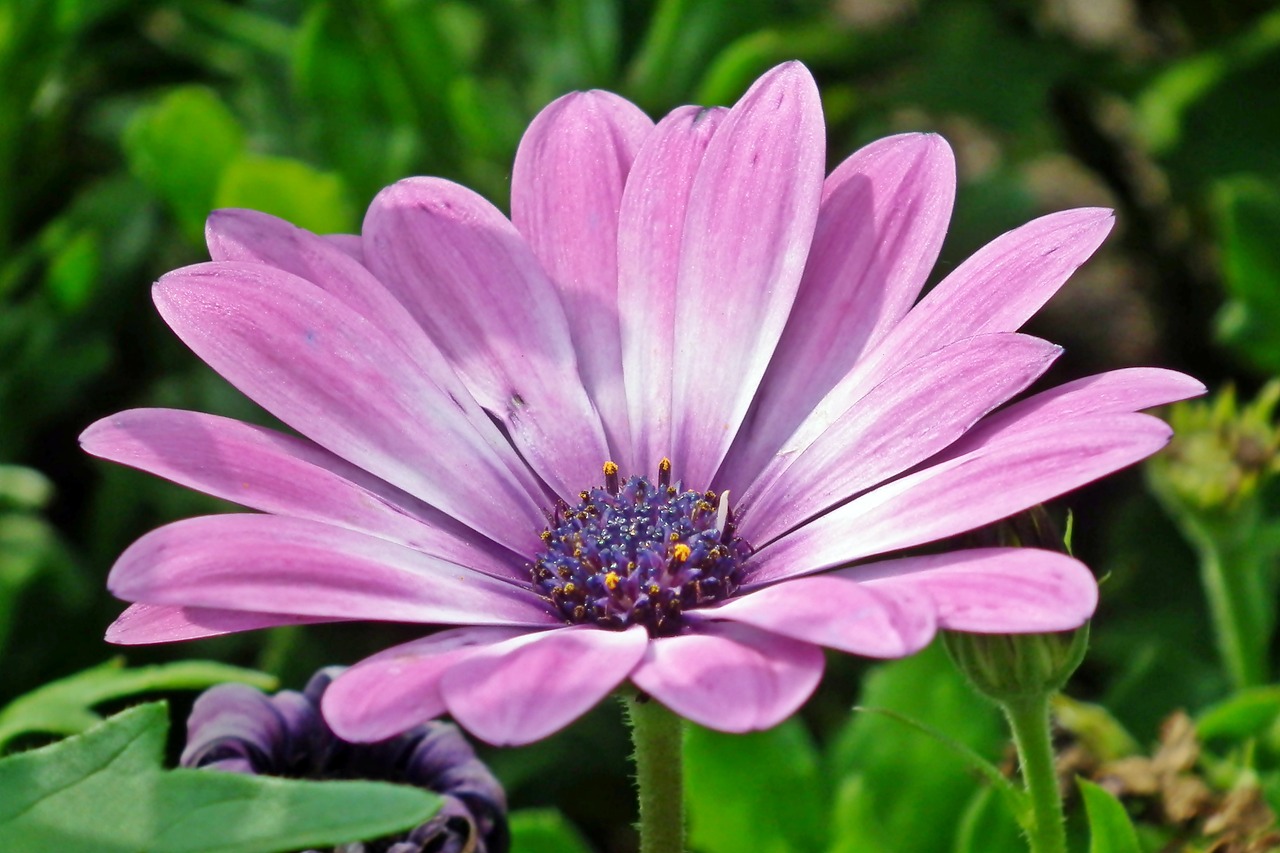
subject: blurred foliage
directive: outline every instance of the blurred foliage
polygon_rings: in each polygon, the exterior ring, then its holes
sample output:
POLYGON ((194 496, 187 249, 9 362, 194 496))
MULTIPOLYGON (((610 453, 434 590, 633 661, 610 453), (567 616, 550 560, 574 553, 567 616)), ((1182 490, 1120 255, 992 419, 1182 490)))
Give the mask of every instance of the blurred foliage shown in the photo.
MULTIPOLYGON (((729 103, 768 65, 798 57, 818 76, 827 114, 832 166, 864 141, 898 130, 938 130, 957 149, 961 191, 938 277, 986 240, 1036 214, 1087 203, 1117 207, 1119 232, 1028 328, 1069 348, 1050 380, 1133 364, 1182 368, 1216 387, 1231 379, 1250 398, 1280 364, 1280 13, 1264 0, 1206 4, 1193 0, 338 0, 0 0, 0 436, 0 704, 103 660, 101 631, 121 607, 100 590, 107 568, 128 542, 164 521, 223 508, 220 503, 129 471, 91 462, 75 450, 75 435, 96 418, 131 405, 169 405, 269 421, 180 346, 151 310, 146 285, 168 269, 203 260, 203 218, 212 206, 257 206, 321 231, 358 231, 362 209, 382 186, 411 173, 437 174, 470 185, 505 207, 512 157, 525 124, 550 99, 573 88, 608 87, 657 115, 680 103, 729 103)), ((716 799, 721 824, 694 811, 693 838, 707 850, 728 849, 748 810, 772 807, 744 778, 741 762, 756 755, 805 797, 751 830, 780 849, 951 850, 939 832, 961 826, 954 850, 1015 850, 1017 835, 998 800, 937 742, 886 717, 847 715, 854 700, 912 715, 996 762, 1005 739, 994 711, 952 679, 936 656, 875 668, 840 660, 800 722, 743 740, 691 734, 690 787, 716 799), (814 800, 828 804, 833 824, 810 823, 814 800)), ((1080 524, 1076 552, 1107 577, 1091 652, 1069 690, 1100 703, 1136 743, 1150 743, 1172 708, 1215 708, 1214 762, 1255 772, 1273 807, 1280 805, 1280 727, 1266 687, 1236 695, 1216 659, 1195 557, 1134 477, 1120 477, 1069 498, 1080 524)), ((600 850, 628 850, 633 809, 616 709, 605 706, 545 744, 490 755, 519 807, 559 805, 567 816, 528 812, 520 830, 555 846, 567 818, 600 850), (577 773, 563 772, 564 755, 577 756, 577 773)), ((348 661, 416 633, 403 627, 322 626, 129 652, 131 662, 157 663, 195 656, 262 668, 295 685, 320 664, 348 661)))

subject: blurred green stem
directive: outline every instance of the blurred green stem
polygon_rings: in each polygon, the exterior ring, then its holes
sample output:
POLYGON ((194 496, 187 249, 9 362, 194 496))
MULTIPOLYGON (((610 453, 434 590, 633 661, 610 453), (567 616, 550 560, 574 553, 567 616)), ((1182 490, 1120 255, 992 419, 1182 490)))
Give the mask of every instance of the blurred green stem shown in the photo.
POLYGON ((1177 516, 1185 533, 1199 555, 1202 581, 1219 650, 1234 688, 1264 685, 1269 681, 1268 647, 1274 625, 1273 596, 1275 585, 1271 582, 1273 551, 1255 539, 1262 522, 1253 512, 1220 519, 1183 513, 1177 516))
POLYGON ((625 701, 633 738, 639 808, 640 853, 684 853, 683 779, 682 758, 682 719, 654 700, 628 697, 625 701))
POLYGON ((1019 758, 1020 766, 1031 807, 1029 823, 1025 826, 1031 853, 1067 853, 1063 803, 1056 776, 1050 729, 1049 707, 1050 693, 1036 696, 1003 701, 1001 705, 1010 724, 1019 758))

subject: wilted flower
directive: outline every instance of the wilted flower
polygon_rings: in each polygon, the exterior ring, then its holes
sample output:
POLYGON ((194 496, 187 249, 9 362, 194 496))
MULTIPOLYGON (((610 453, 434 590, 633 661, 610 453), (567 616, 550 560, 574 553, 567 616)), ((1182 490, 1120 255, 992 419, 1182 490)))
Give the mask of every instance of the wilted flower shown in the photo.
POLYGON ((1060 348, 1016 331, 1103 241, 1113 216, 1095 208, 1050 215, 1000 237, 952 272, 913 307, 944 238, 955 190, 953 155, 939 136, 893 136, 860 149, 824 180, 824 127, 817 89, 805 68, 793 62, 766 73, 732 109, 679 108, 655 125, 633 105, 604 91, 570 94, 546 107, 523 137, 512 174, 512 220, 466 188, 434 178, 405 179, 373 200, 359 238, 321 238, 249 210, 215 212, 206 231, 213 262, 175 270, 155 284, 154 298, 167 323, 204 360, 305 439, 189 411, 136 410, 103 419, 82 436, 87 450, 264 512, 190 519, 153 531, 128 549, 113 568, 108 587, 133 605, 108 632, 115 643, 170 641, 288 623, 366 619, 461 625, 377 655, 345 672, 325 697, 324 714, 344 738, 379 740, 444 712, 493 743, 527 743, 564 726, 626 680, 687 718, 726 732, 771 727, 812 693, 823 668, 822 646, 878 657, 905 656, 923 647, 939 628, 1000 633, 1074 629, 1094 611, 1097 585, 1083 564, 1052 551, 994 548, 866 561, 983 526, 1148 456, 1168 441, 1169 427, 1137 410, 1202 392, 1199 382, 1169 371, 1133 368, 1079 380, 994 412, 1047 370, 1060 348))
POLYGON ((431 720, 386 741, 353 745, 335 736, 320 715, 320 699, 341 667, 316 672, 303 692, 281 691, 269 697, 249 685, 231 683, 215 686, 198 697, 188 721, 188 739, 180 760, 183 766, 253 774, 310 779, 360 779, 401 783, 424 788, 442 796, 442 807, 432 819, 397 838, 378 840, 377 846, 356 843, 340 846, 339 853, 360 853, 374 849, 388 853, 505 853, 509 848, 505 792, 454 724, 431 720))

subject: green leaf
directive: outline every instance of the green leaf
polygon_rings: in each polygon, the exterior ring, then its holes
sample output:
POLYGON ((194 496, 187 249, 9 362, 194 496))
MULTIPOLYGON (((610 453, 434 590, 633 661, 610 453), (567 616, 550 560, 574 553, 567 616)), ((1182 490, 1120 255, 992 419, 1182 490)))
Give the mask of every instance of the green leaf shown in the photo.
POLYGON ((577 829, 556 809, 526 809, 510 813, 509 820, 512 842, 511 849, 517 853, 590 853, 590 847, 577 829))
POLYGON ((954 853, 1026 853, 1026 842, 1018 825, 995 788, 988 787, 977 791, 966 808, 956 831, 956 841, 953 849, 954 853))
POLYGON ((124 668, 123 658, 116 658, 100 665, 43 686, 14 700, 0 710, 0 750, 17 736, 27 733, 77 734, 99 723, 102 718, 91 709, 100 703, 148 692, 171 690, 201 689, 227 681, 238 681, 265 689, 274 688, 275 680, 271 677, 254 671, 215 662, 187 661, 129 669, 124 668))
POLYGON ((429 818, 438 808, 438 797, 420 789, 373 782, 311 782, 188 769, 163 771, 160 763, 168 725, 164 703, 153 703, 126 710, 83 735, 0 760, 0 850, 57 850, 61 853, 124 853, 144 850, 152 853, 253 853, 326 846, 400 832, 429 818))
POLYGON ((1197 735, 1203 740, 1218 738, 1241 740, 1261 734, 1271 726, 1280 715, 1280 686, 1266 686, 1241 690, 1229 697, 1201 711, 1196 718, 1197 735))
POLYGON ((236 207, 249 208, 272 214, 316 233, 348 233, 356 229, 355 212, 343 179, 337 174, 318 171, 306 164, 293 159, 246 154, 232 161, 225 170, 214 197, 213 207, 236 207))
POLYGON ((761 851, 820 850, 826 843, 824 828, 829 794, 824 785, 817 751, 808 733, 798 721, 792 719, 770 730, 742 735, 724 734, 693 725, 687 729, 685 744, 685 781, 691 846, 707 853, 732 853, 745 850, 761 851))
POLYGON ((1126 810, 1117 798, 1100 786, 1083 778, 1078 778, 1077 783, 1083 798, 1091 834, 1090 853, 1142 853, 1135 828, 1126 810))
POLYGON ((1216 210, 1220 235, 1223 273, 1230 297, 1215 321, 1218 338, 1267 372, 1280 372, 1280 291, 1275 285, 1280 279, 1280 246, 1277 241, 1280 230, 1280 190, 1268 183, 1252 178, 1238 178, 1218 183, 1216 190, 1216 210))
MULTIPOLYGON (((861 714, 853 718, 837 740, 832 757, 832 774, 843 779, 836 807, 834 841, 839 842, 835 850, 862 853, 935 853, 952 845, 954 829, 977 787, 968 760, 938 746, 936 739, 883 714, 861 714)), ((1000 754, 1008 739, 996 707, 970 689, 937 643, 914 657, 878 666, 865 680, 861 704, 890 710, 942 733, 988 760, 1000 754)))
POLYGON ((123 141, 131 172, 172 208, 183 231, 195 241, 199 241, 224 170, 244 149, 244 133, 236 119, 213 91, 202 87, 189 86, 174 90, 154 105, 139 111, 125 132, 123 141))

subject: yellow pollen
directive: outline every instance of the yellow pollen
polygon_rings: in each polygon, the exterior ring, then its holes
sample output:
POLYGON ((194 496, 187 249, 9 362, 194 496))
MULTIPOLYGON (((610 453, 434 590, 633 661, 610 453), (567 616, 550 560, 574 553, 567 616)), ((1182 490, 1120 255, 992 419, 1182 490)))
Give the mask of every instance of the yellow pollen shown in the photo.
POLYGON ((668 472, 671 470, 672 464, 669 458, 663 457, 660 461, 658 467, 660 472, 668 472))
POLYGON ((620 576, 615 572, 610 571, 604 576, 604 583, 609 590, 612 591, 616 588, 620 580, 620 576))
POLYGON ((568 595, 572 595, 576 590, 576 585, 571 582, 564 584, 563 589, 564 594, 568 595))
POLYGON ((673 559, 677 562, 683 562, 687 560, 691 553, 690 547, 684 543, 678 543, 672 550, 673 559))
POLYGON ((661 587, 656 583, 651 583, 648 587, 648 593, 653 596, 658 595, 661 591, 661 587))
POLYGON ((552 538, 552 533, 548 530, 544 530, 540 535, 541 540, 544 542, 550 542, 552 538))
POLYGON ((606 461, 603 466, 603 472, 605 476, 612 476, 617 475, 619 469, 615 462, 610 461, 606 461))

